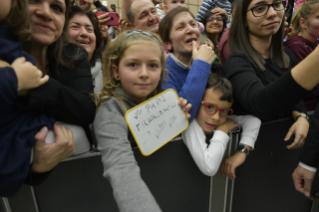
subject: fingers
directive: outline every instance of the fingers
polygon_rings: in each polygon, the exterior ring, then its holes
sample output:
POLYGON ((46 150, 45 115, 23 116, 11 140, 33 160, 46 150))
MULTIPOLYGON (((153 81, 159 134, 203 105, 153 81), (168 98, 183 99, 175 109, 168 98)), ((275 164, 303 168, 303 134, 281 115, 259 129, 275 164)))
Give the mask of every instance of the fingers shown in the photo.
POLYGON ((229 179, 233 179, 236 178, 235 171, 235 169, 236 167, 230 163, 228 163, 230 162, 226 159, 224 163, 223 162, 222 170, 223 176, 227 176, 229 179))
POLYGON ((40 86, 46 83, 47 81, 48 83, 49 77, 50 76, 46 75, 44 77, 39 80, 39 86, 40 86))
POLYGON ((296 170, 292 175, 293 180, 294 184, 296 190, 302 193, 304 193, 303 183, 303 179, 296 174, 296 170))
POLYGON ((312 180, 305 178, 304 181, 304 192, 305 196, 309 198, 310 196, 311 187, 312 183, 312 180))
POLYGON ((290 140, 291 137, 294 131, 294 129, 295 128, 291 127, 286 135, 284 139, 284 141, 286 141, 290 140))
POLYGON ((16 63, 24 63, 26 61, 25 57, 22 57, 18 58, 15 60, 14 61, 12 64, 13 65, 16 63))
POLYGON ((300 143, 301 139, 301 137, 295 137, 294 142, 286 147, 289 149, 295 148, 299 148, 300 143))
POLYGON ((193 53, 197 52, 197 48, 198 50, 197 45, 196 41, 192 40, 194 41, 192 41, 193 53))
POLYGON ((48 132, 48 128, 46 127, 42 127, 40 131, 35 135, 36 140, 39 141, 44 142, 45 144, 45 140, 47 136, 48 132))

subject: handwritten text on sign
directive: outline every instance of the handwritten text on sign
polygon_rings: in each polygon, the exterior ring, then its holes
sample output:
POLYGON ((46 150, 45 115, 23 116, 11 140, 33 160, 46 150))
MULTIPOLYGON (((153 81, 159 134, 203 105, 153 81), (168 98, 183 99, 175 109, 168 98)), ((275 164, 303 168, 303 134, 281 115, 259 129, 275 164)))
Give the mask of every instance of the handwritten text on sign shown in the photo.
POLYGON ((156 96, 129 110, 126 114, 125 118, 128 125, 143 155, 149 155, 151 154, 168 142, 187 128, 188 124, 188 121, 184 113, 178 104, 178 97, 176 93, 173 89, 169 89, 156 96))

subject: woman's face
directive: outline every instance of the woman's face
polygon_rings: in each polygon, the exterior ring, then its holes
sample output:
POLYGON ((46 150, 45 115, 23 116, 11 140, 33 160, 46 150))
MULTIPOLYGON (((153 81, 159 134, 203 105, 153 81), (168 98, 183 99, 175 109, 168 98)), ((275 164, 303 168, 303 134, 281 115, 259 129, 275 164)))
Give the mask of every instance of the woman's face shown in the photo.
POLYGON ((211 35, 217 35, 221 33, 223 29, 223 18, 222 16, 217 14, 214 14, 208 18, 206 24, 206 31, 211 35))
POLYGON ((199 36, 200 34, 197 23, 191 15, 187 12, 180 12, 174 17, 171 29, 170 36, 170 43, 169 41, 166 47, 170 50, 173 49, 175 56, 178 54, 192 54, 193 47, 192 46, 192 41, 195 40, 197 44, 198 47, 200 42, 199 36))
MULTIPOLYGON (((268 12, 264 15, 260 17, 255 17, 250 9, 254 8, 255 7, 254 11, 256 11, 255 14, 261 10, 263 6, 261 5, 268 4, 279 3, 280 5, 281 0, 264 0, 266 1, 260 0, 252 0, 249 5, 247 10, 246 17, 246 22, 245 24, 248 29, 249 34, 259 38, 264 37, 268 37, 273 35, 277 33, 281 25, 284 14, 284 10, 282 10, 278 11, 273 8, 275 7, 270 6, 268 12)), ((266 9, 267 11, 267 6, 266 9)))
POLYGON ((96 46, 96 36, 94 32, 94 28, 92 23, 89 18, 85 15, 79 14, 75 14, 69 21, 68 26, 68 30, 67 30, 69 37, 71 43, 73 43, 81 45, 86 50, 88 54, 89 60, 91 60, 94 51, 96 46))
POLYGON ((312 14, 309 18, 307 22, 301 27, 303 27, 303 31, 308 34, 309 37, 313 37, 315 41, 319 36, 319 10, 318 10, 312 14))
POLYGON ((29 9, 30 17, 31 21, 35 24, 37 31, 32 34, 32 38, 31 40, 39 45, 47 46, 53 43, 61 36, 65 22, 65 15, 66 9, 65 0, 29 0, 29 9))

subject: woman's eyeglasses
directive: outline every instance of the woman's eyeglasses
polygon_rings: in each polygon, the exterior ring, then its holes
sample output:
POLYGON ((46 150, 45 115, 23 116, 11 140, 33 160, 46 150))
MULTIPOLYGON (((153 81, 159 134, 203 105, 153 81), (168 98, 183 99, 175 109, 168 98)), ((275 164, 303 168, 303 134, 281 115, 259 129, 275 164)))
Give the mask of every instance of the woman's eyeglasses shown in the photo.
POLYGON ((215 20, 218 22, 224 21, 223 20, 223 18, 222 17, 212 18, 214 17, 210 17, 206 19, 208 21, 206 22, 211 22, 215 20))
POLYGON ((284 10, 285 6, 284 7, 284 2, 281 0, 278 1, 273 2, 275 3, 269 4, 261 4, 254 7, 248 10, 247 12, 252 11, 252 14, 256 17, 260 17, 266 15, 271 5, 274 9, 274 10, 279 11, 284 10))
POLYGON ((226 108, 228 107, 221 108, 216 105, 215 104, 202 102, 202 105, 204 105, 204 110, 207 114, 212 115, 213 115, 217 112, 219 111, 219 115, 223 117, 227 117, 233 114, 233 110, 230 108, 226 108))

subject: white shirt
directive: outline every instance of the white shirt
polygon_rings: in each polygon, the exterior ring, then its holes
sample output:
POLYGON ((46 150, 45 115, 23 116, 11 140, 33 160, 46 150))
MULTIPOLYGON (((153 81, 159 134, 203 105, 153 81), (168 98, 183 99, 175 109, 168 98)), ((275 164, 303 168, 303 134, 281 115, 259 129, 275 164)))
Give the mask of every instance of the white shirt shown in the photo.
MULTIPOLYGON (((183 140, 190 152, 195 162, 204 175, 212 176, 215 175, 218 170, 220 164, 227 146, 229 140, 229 136, 225 133, 219 130, 215 130, 213 136, 210 140, 210 144, 208 146, 206 143, 206 136, 201 128, 195 118, 191 123, 187 130, 182 133, 183 140)), ((240 144, 244 144, 248 145, 253 148, 258 135, 261 123, 259 119, 255 117, 250 115, 240 116, 232 115, 234 116, 228 117, 240 124, 243 129, 240 139, 240 144)))

